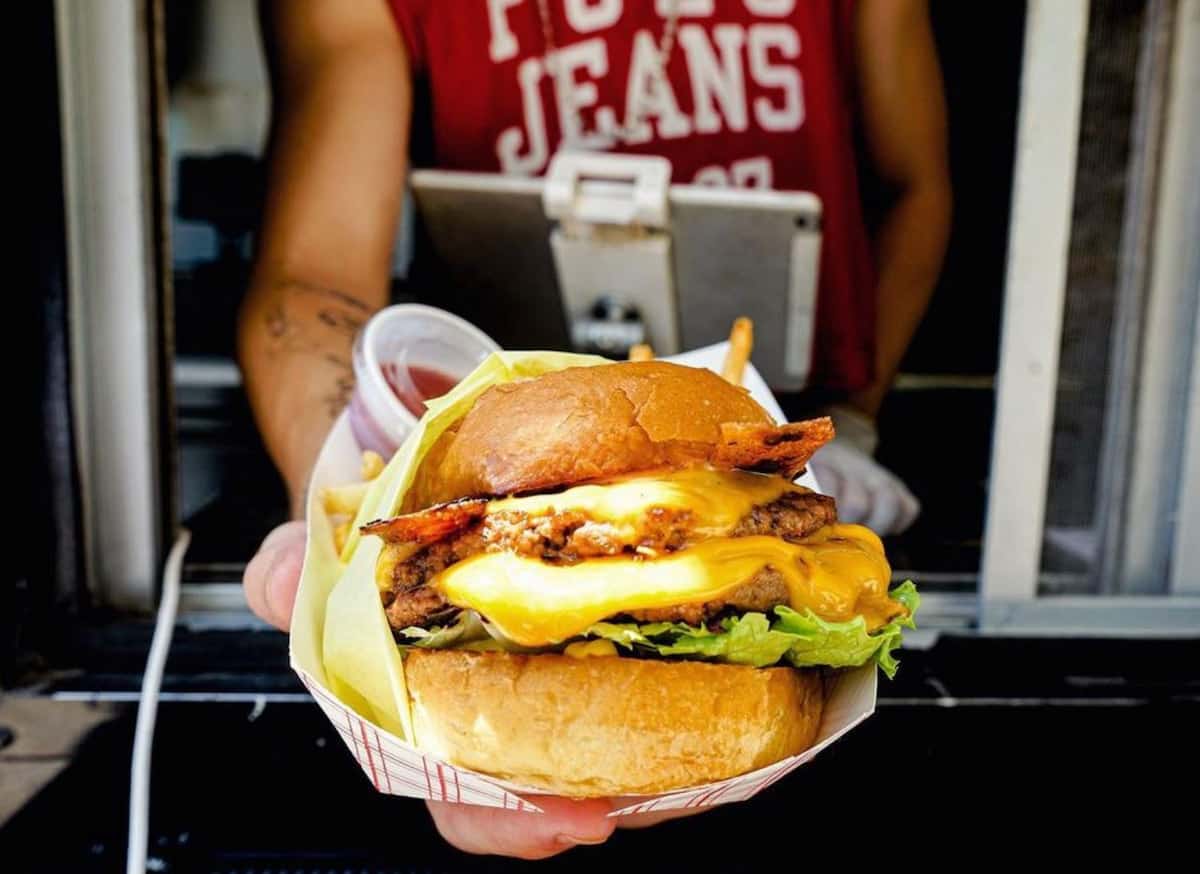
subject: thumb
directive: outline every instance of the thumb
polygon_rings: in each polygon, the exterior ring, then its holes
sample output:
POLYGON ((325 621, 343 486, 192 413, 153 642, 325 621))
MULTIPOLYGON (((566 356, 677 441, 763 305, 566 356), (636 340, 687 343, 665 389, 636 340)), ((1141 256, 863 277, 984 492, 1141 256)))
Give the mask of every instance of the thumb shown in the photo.
POLYGON ((246 567, 243 578, 244 592, 248 604, 254 613, 264 620, 284 631, 288 630, 299 583, 305 544, 305 527, 303 522, 289 522, 276 528, 265 538, 258 551, 246 567))
POLYGON ((578 801, 549 796, 538 796, 535 803, 543 810, 542 814, 497 808, 437 802, 426 802, 434 823, 442 837, 459 849, 473 854, 495 854, 530 860, 550 857, 577 845, 603 843, 614 830, 616 822, 606 816, 612 809, 608 801, 598 799, 578 801))

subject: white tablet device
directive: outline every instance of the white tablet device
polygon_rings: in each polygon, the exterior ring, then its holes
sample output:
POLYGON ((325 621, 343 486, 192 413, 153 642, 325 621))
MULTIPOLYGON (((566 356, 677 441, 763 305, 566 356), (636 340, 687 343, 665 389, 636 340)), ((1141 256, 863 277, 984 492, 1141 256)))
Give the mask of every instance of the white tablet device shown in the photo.
POLYGON ((410 177, 419 219, 412 276, 424 299, 462 314, 507 348, 575 348, 609 340, 617 344, 643 331, 657 354, 665 355, 727 339, 734 318, 748 315, 755 324, 754 364, 774 388, 795 389, 806 384, 811 359, 820 245, 820 200, 810 193, 667 185, 663 159, 607 155, 572 156, 566 172, 558 159, 545 179, 418 169, 410 177), (593 304, 603 296, 615 301, 617 312, 637 309, 639 320, 605 325, 593 304), (629 209, 623 223, 588 223, 624 196, 629 209), (644 165, 662 182, 656 205, 653 179, 636 177, 644 165))

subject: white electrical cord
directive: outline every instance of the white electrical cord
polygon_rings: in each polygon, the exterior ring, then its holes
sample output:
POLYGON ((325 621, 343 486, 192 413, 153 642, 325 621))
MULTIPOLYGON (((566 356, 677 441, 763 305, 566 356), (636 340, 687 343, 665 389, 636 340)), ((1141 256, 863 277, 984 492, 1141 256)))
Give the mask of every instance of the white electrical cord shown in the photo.
POLYGON ((164 568, 161 597, 155 628, 144 672, 134 738, 131 773, 127 862, 126 874, 145 874, 147 858, 151 754, 159 694, 166 658, 170 647, 180 596, 182 561, 190 540, 190 531, 181 529, 169 554, 164 568))

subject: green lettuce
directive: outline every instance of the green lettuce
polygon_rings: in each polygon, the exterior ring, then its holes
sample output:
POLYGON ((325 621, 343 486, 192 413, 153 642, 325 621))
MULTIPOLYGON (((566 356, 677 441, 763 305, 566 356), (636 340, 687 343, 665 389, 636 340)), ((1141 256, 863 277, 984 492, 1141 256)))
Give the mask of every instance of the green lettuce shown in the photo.
MULTIPOLYGON (((718 630, 670 622, 642 623, 597 623, 588 628, 583 637, 607 639, 634 655, 693 658, 760 667, 784 663, 799 667, 855 667, 873 659, 889 678, 894 676, 899 665, 892 652, 902 644, 902 629, 915 627, 914 618, 921 602, 914 584, 909 580, 888 594, 907 608, 908 614, 868 634, 863 616, 844 622, 828 622, 810 611, 800 612, 784 606, 774 608, 772 617, 757 611, 723 619, 718 630)), ((413 627, 397 632, 403 647, 502 650, 529 653, 561 650, 562 646, 536 649, 515 646, 487 627, 473 611, 462 611, 452 625, 427 629, 413 627)))
POLYGON ((435 626, 429 629, 413 626, 404 628, 397 633, 402 645, 436 649, 459 647, 463 644, 487 637, 485 629, 477 614, 472 611, 464 610, 459 613, 453 624, 446 626, 435 626))
POLYGON ((723 620, 718 631, 681 623, 597 623, 588 629, 586 636, 607 639, 631 652, 672 656, 688 656, 762 667, 784 662, 800 667, 817 666, 848 667, 861 665, 873 659, 890 679, 899 665, 892 652, 902 643, 902 628, 915 628, 914 617, 921 601, 914 585, 910 580, 892 591, 889 596, 908 608, 908 614, 868 634, 863 616, 844 622, 827 622, 809 611, 802 613, 783 606, 775 607, 773 620, 759 611, 723 620))

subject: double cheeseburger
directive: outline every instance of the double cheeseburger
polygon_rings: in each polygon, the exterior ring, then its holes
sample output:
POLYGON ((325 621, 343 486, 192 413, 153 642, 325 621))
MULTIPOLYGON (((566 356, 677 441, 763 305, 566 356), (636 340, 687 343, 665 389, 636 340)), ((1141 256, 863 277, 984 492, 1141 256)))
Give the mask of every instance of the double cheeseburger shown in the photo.
POLYGON ((814 742, 822 710, 826 671, 876 660, 890 674, 901 625, 910 624, 917 597, 909 584, 889 594, 890 570, 878 537, 861 526, 838 524, 834 500, 793 483, 813 453, 834 434, 828 418, 778 426, 749 393, 704 370, 655 361, 573 368, 490 388, 430 448, 402 502, 403 514, 362 528, 385 541, 376 572, 386 614, 404 653, 416 744, 458 765, 571 797, 659 792, 734 776, 801 752, 814 742))

